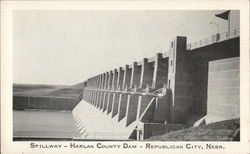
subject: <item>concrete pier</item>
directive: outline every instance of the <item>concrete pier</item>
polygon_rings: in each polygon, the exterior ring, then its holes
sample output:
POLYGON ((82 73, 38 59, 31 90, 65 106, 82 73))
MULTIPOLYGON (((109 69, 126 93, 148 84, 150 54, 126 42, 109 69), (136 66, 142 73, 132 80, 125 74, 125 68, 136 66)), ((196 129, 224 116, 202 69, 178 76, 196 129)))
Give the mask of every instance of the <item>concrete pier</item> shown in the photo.
MULTIPOLYGON (((138 103, 139 95, 138 95, 130 94, 132 95, 128 95, 127 104, 126 116, 127 120, 126 124, 127 126, 136 120, 137 114, 138 103)), ((131 77, 130 86, 131 91, 136 92, 137 92, 137 88, 139 84, 140 86, 141 70, 142 66, 138 66, 138 65, 135 61, 132 66, 132 73, 131 77)))
MULTIPOLYGON (((109 92, 108 94, 107 105, 107 114, 109 114, 111 112, 113 100, 113 92, 109 92)), ((108 90, 111 91, 113 90, 112 85, 113 87, 113 71, 110 71, 109 73, 109 77, 108 90)))
POLYGON ((106 72, 105 84, 104 89, 105 90, 107 91, 105 93, 104 91, 103 101, 102 105, 103 104, 102 106, 103 112, 106 111, 107 107, 108 97, 109 99, 108 95, 109 97, 109 91, 108 93, 109 87, 109 80, 110 80, 109 76, 109 72, 106 72))
MULTIPOLYGON (((116 69, 115 72, 115 76, 113 84, 114 90, 115 91, 119 91, 123 81, 123 74, 124 76, 122 68, 120 67, 118 71, 116 69)), ((119 100, 120 94, 118 93, 114 93, 113 96, 113 100, 112 113, 112 117, 114 117, 118 112, 119 100)))
MULTIPOLYGON (((118 114, 119 112, 118 120, 120 120, 126 116, 127 105, 128 101, 128 94, 120 94, 119 105, 119 110, 118 114)), ((124 69, 124 74, 123 81, 122 90, 126 92, 128 91, 128 87, 130 86, 132 71, 131 67, 130 69, 129 66, 130 65, 126 65, 124 69)))

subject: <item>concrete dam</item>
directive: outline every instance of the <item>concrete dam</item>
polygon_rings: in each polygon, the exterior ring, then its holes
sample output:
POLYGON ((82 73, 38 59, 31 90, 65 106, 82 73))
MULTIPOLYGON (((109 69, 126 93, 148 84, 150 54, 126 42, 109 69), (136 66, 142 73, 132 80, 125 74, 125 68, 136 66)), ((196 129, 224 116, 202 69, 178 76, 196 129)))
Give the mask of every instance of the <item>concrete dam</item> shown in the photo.
POLYGON ((143 61, 133 62, 129 65, 112 70, 97 75, 88 79, 84 83, 82 99, 72 111, 77 127, 81 134, 81 138, 87 139, 114 140, 125 140, 134 139, 141 140, 171 131, 192 126, 197 125, 203 120, 206 124, 240 117, 239 81, 240 47, 240 31, 238 29, 228 32, 214 35, 214 36, 187 45, 187 38, 182 36, 178 36, 171 41, 169 51, 162 53, 157 53, 154 57, 141 59, 143 61))

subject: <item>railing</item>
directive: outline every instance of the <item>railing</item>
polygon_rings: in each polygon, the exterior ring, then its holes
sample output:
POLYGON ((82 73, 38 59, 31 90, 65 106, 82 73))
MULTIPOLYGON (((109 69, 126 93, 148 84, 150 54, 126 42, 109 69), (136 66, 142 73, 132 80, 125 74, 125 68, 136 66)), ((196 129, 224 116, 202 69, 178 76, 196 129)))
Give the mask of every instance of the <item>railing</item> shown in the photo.
POLYGON ((148 84, 147 87, 144 89, 140 89, 135 86, 134 88, 127 88, 127 86, 123 89, 119 90, 121 89, 113 90, 98 89, 96 88, 86 87, 85 90, 89 91, 104 92, 119 93, 128 94, 132 94, 139 95, 144 96, 142 95, 152 96, 160 98, 166 96, 166 94, 167 84, 163 84, 163 87, 161 88, 155 89, 151 89, 148 84), (153 90, 155 91, 152 91, 153 90))
POLYGON ((96 132, 92 132, 88 133, 85 135, 82 136, 86 138, 97 139, 105 139, 103 140, 108 139, 122 139, 126 138, 131 134, 127 133, 112 133, 96 132))
POLYGON ((240 35, 240 29, 235 29, 229 32, 220 33, 219 35, 219 33, 207 38, 205 38, 205 39, 190 43, 191 44, 187 44, 187 50, 191 50, 197 48, 209 45, 214 43, 223 41, 237 37, 240 35))
POLYGON ((233 38, 240 36, 240 29, 235 29, 229 32, 221 33, 220 36, 220 40, 218 41, 222 41, 233 38))

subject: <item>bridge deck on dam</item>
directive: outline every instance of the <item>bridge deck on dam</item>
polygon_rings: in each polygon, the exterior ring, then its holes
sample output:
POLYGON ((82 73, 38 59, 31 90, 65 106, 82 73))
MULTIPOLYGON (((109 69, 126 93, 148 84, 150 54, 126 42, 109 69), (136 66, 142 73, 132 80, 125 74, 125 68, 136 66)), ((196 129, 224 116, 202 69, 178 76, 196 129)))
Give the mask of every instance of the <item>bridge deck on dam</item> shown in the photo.
POLYGON ((78 138, 79 137, 79 133, 75 125, 71 111, 52 111, 30 110, 14 110, 13 113, 13 134, 14 140, 19 140, 24 138, 29 139, 49 139, 60 139, 58 140, 78 138))

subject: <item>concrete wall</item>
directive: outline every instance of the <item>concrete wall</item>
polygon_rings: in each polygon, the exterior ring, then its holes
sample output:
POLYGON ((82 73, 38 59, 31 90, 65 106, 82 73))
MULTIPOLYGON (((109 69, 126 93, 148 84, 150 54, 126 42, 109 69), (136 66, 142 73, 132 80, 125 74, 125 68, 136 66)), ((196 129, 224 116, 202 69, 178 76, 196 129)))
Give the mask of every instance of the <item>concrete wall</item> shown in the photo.
MULTIPOLYGON (((208 87, 209 78, 210 66, 209 67, 210 62, 231 58, 239 58, 240 53, 239 38, 237 37, 232 39, 217 43, 211 45, 188 51, 187 56, 191 57, 193 60, 193 68, 190 72, 192 76, 193 80, 194 94, 193 113, 197 118, 202 117, 208 114, 208 107, 211 102, 212 101, 209 102, 211 95, 208 94, 209 85, 208 87)), ((222 103, 227 104, 228 102, 224 100, 222 103)), ((227 71, 225 67, 220 69, 227 71)), ((226 77, 222 80, 227 80, 226 77)), ((228 119, 232 118, 229 115, 228 119)), ((226 66, 230 65, 232 64, 226 64, 226 66)), ((238 102, 238 106, 240 105, 238 102)), ((214 67, 216 66, 215 64, 214 67)))
POLYGON ((170 44, 169 64, 168 83, 169 91, 170 89, 169 95, 171 103, 170 110, 170 123, 184 123, 190 118, 192 114, 193 99, 193 83, 191 73, 190 71, 193 67, 191 58, 186 56, 186 38, 184 37, 177 37, 177 38, 173 40, 170 44))
POLYGON ((239 38, 235 38, 220 42, 210 45, 202 47, 192 50, 186 50, 185 38, 178 37, 172 41, 169 56, 169 62, 168 85, 170 92, 169 99, 172 103, 171 109, 170 123, 187 123, 187 121, 194 121, 206 115, 207 114, 208 98, 208 84, 209 66, 209 62, 216 60, 225 59, 235 57, 239 57, 239 38))
POLYGON ((187 50, 187 37, 176 37, 170 43, 170 50, 166 53, 157 53, 152 59, 145 58, 139 62, 134 62, 130 65, 113 70, 88 79, 84 90, 83 97, 84 101, 103 111, 102 113, 117 122, 122 124, 125 128, 139 122, 160 123, 165 125, 182 124, 192 124, 201 118, 206 115, 211 119, 213 115, 216 120, 235 118, 239 117, 239 85, 237 85, 239 81, 239 70, 236 69, 239 65, 239 38, 237 37, 220 42, 216 42, 212 44, 191 50, 187 50), (216 90, 223 95, 216 95, 212 93, 216 90), (229 101, 228 95, 232 96, 229 101))
POLYGON ((209 62, 208 85, 208 97, 207 118, 207 122, 211 122, 231 119, 238 118, 239 118, 240 114, 240 93, 239 87, 240 89, 239 82, 239 57, 234 57, 236 58, 231 58, 213 61, 209 62))

